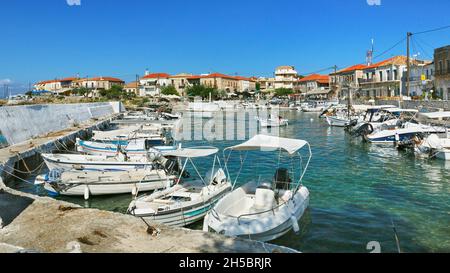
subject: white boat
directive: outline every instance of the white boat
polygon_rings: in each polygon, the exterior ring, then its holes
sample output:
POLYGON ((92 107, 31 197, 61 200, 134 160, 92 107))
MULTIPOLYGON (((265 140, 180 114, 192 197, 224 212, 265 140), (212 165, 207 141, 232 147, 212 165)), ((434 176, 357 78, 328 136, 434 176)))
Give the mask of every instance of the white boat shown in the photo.
MULTIPOLYGON (((149 151, 157 150, 164 156, 167 152, 172 151, 178 148, 174 146, 154 146, 155 141, 148 139, 137 140, 117 142, 113 143, 106 143, 94 141, 86 141, 78 139, 76 141, 76 148, 78 152, 83 153, 90 155, 107 156, 114 156, 121 152, 125 154, 131 158, 139 158, 147 156, 149 151)), ((158 140, 156 143, 160 143, 158 140)))
POLYGON ((43 185, 50 196, 56 196, 60 195, 71 196, 84 196, 85 199, 89 199, 89 196, 93 196, 117 194, 121 194, 151 191, 171 187, 176 177, 173 175, 168 175, 166 171, 162 169, 154 169, 152 170, 136 170, 130 171, 104 172, 100 171, 94 172, 72 171, 64 171, 54 170, 44 175, 38 176, 35 181, 35 185, 43 185))
POLYGON ((286 119, 281 118, 283 117, 275 118, 271 118, 263 119, 265 118, 256 117, 261 127, 281 127, 288 126, 289 121, 286 119))
POLYGON ((166 190, 156 192, 148 196, 144 196, 132 201, 127 212, 133 215, 150 221, 154 221, 171 226, 186 226, 202 219, 215 203, 231 190, 231 184, 228 180, 222 168, 220 168, 220 162, 217 156, 218 148, 199 148, 181 149, 169 154, 178 158, 186 158, 181 173, 183 175, 187 162, 191 162, 200 180, 184 181, 166 190), (204 178, 200 175, 192 160, 194 158, 206 157, 214 155, 214 160, 212 169, 204 178))
MULTIPOLYGON (((236 236, 259 241, 270 241, 280 237, 293 229, 297 232, 299 231, 298 222, 309 204, 309 190, 301 184, 311 158, 311 149, 308 142, 301 140, 281 138, 263 135, 257 135, 248 141, 236 146, 230 147, 224 150, 229 152, 238 151, 246 153, 253 151, 282 153, 281 151, 288 154, 290 158, 298 157, 299 161, 298 167, 304 167, 299 174, 299 181, 292 182, 288 169, 276 169, 275 177, 270 180, 250 181, 228 194, 215 205, 205 218, 203 227, 204 231, 209 231, 228 236, 236 236), (304 147, 308 147, 309 155, 306 165, 302 166, 300 150, 304 147)), ((238 173, 236 180, 240 177, 238 173)), ((243 169, 243 161, 241 167, 243 169)))
POLYGON ((159 128, 151 126, 131 126, 123 128, 117 130, 103 131, 93 131, 92 140, 97 141, 106 142, 110 142, 127 141, 139 139, 153 139, 162 141, 165 139, 162 135, 162 130, 159 128))
POLYGON ((370 134, 363 136, 365 140, 371 143, 386 144, 392 144, 407 141, 419 133, 426 134, 435 134, 444 133, 447 131, 446 128, 438 126, 427 125, 410 122, 405 122, 400 125, 393 128, 386 129, 382 127, 370 134))
POLYGON ((371 134, 376 131, 385 130, 392 130, 401 127, 402 120, 410 120, 414 118, 417 114, 419 110, 413 109, 385 108, 374 108, 372 107, 367 110, 362 119, 356 120, 352 120, 347 128, 350 133, 355 137, 371 134))
MULTIPOLYGON (((95 171, 121 171, 143 169, 151 169, 154 163, 152 158, 146 157, 129 159, 120 152, 118 155, 110 157, 111 156, 98 156, 74 154, 41 154, 42 157, 49 170, 57 169, 60 170, 72 170, 95 171)), ((154 154, 156 156, 160 153, 156 151, 154 154)))
POLYGON ((346 127, 350 125, 350 124, 355 118, 357 119, 360 117, 350 117, 350 118, 342 116, 326 116, 326 120, 329 125, 335 127, 346 127))

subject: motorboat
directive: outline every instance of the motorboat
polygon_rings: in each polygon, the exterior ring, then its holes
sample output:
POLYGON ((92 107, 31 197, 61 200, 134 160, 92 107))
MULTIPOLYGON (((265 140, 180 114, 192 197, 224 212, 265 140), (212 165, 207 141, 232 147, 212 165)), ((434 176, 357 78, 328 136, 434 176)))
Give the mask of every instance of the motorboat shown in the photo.
POLYGON ((143 219, 168 225, 180 227, 189 225, 203 219, 207 212, 212 208, 214 204, 230 191, 232 186, 226 175, 224 170, 220 167, 221 163, 217 155, 219 149, 212 147, 205 147, 201 148, 188 148, 180 149, 169 154, 178 158, 185 159, 181 173, 177 184, 172 187, 162 191, 157 191, 150 195, 142 196, 131 202, 128 209, 128 213, 143 219), (212 168, 205 176, 201 176, 192 159, 209 157, 214 156, 212 168), (199 179, 183 179, 182 175, 185 171, 188 162, 190 162, 199 179))
MULTIPOLYGON (((239 171, 233 184, 233 191, 220 200, 206 216, 202 230, 221 234, 226 236, 239 237, 265 242, 277 239, 293 229, 298 233, 299 229, 298 221, 304 213, 309 204, 309 190, 301 183, 309 165, 312 155, 309 143, 303 140, 282 138, 264 135, 257 135, 244 143, 224 149, 224 158, 230 158, 232 152, 239 152, 241 165, 240 170, 244 169, 245 160, 250 152, 263 153, 274 153, 278 156, 282 154, 287 156, 292 163, 292 170, 298 170, 298 180, 294 179, 296 174, 288 172, 288 168, 282 168, 279 160, 274 177, 266 179, 260 177, 246 182, 243 186, 235 188, 241 172, 239 171), (301 152, 305 146, 309 152, 309 156, 305 166, 301 152)), ((224 163, 228 172, 228 162, 224 163)))
POLYGON ((125 154, 131 158, 139 158, 147 156, 150 149, 158 150, 163 156, 167 153, 166 152, 175 150, 178 148, 174 146, 159 145, 163 143, 158 139, 143 139, 128 141, 118 141, 109 143, 105 143, 96 141, 86 141, 78 139, 76 141, 76 148, 78 152, 83 153, 90 155, 107 156, 114 156, 121 152, 125 154))
POLYGON ((176 175, 170 175, 163 169, 140 170, 126 171, 118 171, 114 172, 106 171, 89 172, 81 171, 63 171, 55 169, 48 173, 37 177, 35 181, 35 185, 43 185, 46 191, 52 196, 64 195, 65 196, 83 196, 87 200, 91 196, 119 194, 124 194, 129 193, 134 194, 138 191, 143 192, 151 191, 171 187, 176 177, 176 175))
POLYGON ((259 123, 261 127, 269 127, 267 128, 274 127, 282 127, 287 126, 289 122, 288 119, 285 119, 281 117, 275 118, 271 117, 267 118, 263 118, 257 117, 256 118, 259 123))
POLYGON ((369 134, 362 136, 365 140, 371 143, 386 144, 392 144, 410 140, 412 138, 419 133, 424 134, 435 134, 444 133, 448 130, 444 127, 421 124, 413 122, 403 122, 399 120, 396 125, 391 127, 387 126, 382 126, 373 132, 369 134))
POLYGON ((383 107, 372 107, 368 108, 364 115, 361 119, 352 120, 347 128, 348 131, 355 137, 363 136, 372 133, 377 130, 381 128, 388 129, 392 129, 401 126, 401 120, 412 120, 418 114, 418 110, 414 109, 403 109, 392 107, 383 107))
MULTIPOLYGON (((425 134, 419 133, 417 134, 409 140, 399 143, 399 148, 412 150, 415 154, 421 157, 437 158, 448 161, 450 160, 450 138, 447 130, 444 134, 425 134)), ((425 118, 428 120, 433 120, 434 123, 439 123, 442 125, 448 124, 448 119, 450 119, 450 112, 433 112, 431 113, 421 113, 420 116, 425 118)))
POLYGON ((149 156, 138 158, 129 158, 121 152, 114 156, 100 156, 76 154, 40 154, 49 170, 57 169, 60 170, 71 170, 94 171, 121 171, 143 169, 150 169, 153 167, 155 158, 159 156, 160 152, 154 150, 149 152, 149 156))
POLYGON ((116 130, 102 131, 93 131, 92 140, 97 141, 108 143, 114 142, 118 142, 134 140, 139 139, 153 139, 157 140, 164 141, 164 136, 162 136, 164 132, 160 128, 152 126, 130 126, 116 130))

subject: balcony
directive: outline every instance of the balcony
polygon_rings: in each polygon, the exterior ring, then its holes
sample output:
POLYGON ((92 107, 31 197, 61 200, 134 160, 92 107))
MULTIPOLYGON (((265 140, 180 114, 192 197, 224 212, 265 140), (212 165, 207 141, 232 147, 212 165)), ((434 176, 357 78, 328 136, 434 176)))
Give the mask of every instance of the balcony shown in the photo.
POLYGON ((358 79, 359 84, 372 83, 378 82, 377 79, 371 78, 373 79, 358 79))
POLYGON ((450 67, 449 69, 437 70, 435 72, 435 76, 446 76, 450 75, 450 67))

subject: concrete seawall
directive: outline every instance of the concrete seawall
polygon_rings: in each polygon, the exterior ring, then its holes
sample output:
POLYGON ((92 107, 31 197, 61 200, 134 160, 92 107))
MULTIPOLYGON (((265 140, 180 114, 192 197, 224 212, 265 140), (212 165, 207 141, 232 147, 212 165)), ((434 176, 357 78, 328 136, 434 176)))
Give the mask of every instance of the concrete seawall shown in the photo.
POLYGON ((98 119, 120 113, 123 108, 120 102, 113 102, 111 103, 68 104, 14 106, 0 107, 0 146, 6 146, 13 145, 41 136, 66 129, 88 121, 92 119, 98 119))

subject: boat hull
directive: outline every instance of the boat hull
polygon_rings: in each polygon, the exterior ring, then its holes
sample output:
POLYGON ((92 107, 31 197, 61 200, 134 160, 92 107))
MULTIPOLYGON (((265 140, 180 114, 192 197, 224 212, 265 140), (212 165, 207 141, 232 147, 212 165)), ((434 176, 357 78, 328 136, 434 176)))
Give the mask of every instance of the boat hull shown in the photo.
POLYGON ((124 171, 146 169, 150 169, 153 167, 153 163, 149 162, 131 162, 125 161, 121 162, 95 161, 90 162, 84 161, 58 160, 42 155, 43 159, 49 170, 55 170, 55 169, 67 171, 73 170, 94 171, 124 171))
POLYGON ((292 216, 298 222, 309 205, 309 192, 306 187, 302 187, 295 195, 295 196, 276 210, 253 216, 253 218, 238 218, 227 216, 216 212, 212 213, 209 213, 205 220, 209 230, 221 234, 228 236, 245 238, 265 242, 274 240, 282 236, 293 229, 293 223, 292 216))
POLYGON ((329 117, 327 116, 326 118, 327 122, 330 126, 337 127, 346 127, 350 124, 350 120, 346 119, 343 119, 335 117, 329 117))
POLYGON ((178 227, 182 227, 190 225, 203 219, 205 216, 211 209, 217 201, 218 201, 224 196, 231 190, 231 185, 223 189, 215 195, 203 201, 195 203, 187 207, 180 209, 161 212, 154 214, 136 214, 131 212, 132 215, 142 218, 146 220, 156 222, 170 226, 178 227))
POLYGON ((65 196, 84 196, 87 190, 90 196, 114 195, 119 194, 133 194, 136 190, 139 192, 145 192, 157 190, 165 188, 171 184, 169 181, 165 180, 166 181, 135 181, 111 183, 94 183, 87 185, 81 185, 83 184, 76 185, 66 184, 61 187, 61 185, 56 185, 51 183, 45 182, 44 187, 47 192, 52 196, 62 195, 65 196))

